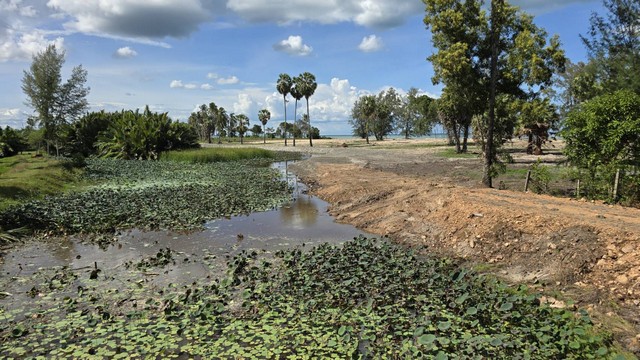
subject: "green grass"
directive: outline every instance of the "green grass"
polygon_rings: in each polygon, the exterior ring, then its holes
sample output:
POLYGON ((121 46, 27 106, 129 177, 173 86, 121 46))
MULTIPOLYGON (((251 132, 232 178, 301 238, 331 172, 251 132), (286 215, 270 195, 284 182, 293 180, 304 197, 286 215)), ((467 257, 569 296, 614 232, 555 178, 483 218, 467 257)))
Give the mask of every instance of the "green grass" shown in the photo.
POLYGON ((277 161, 281 159, 284 155, 273 151, 257 148, 200 148, 202 149, 187 150, 166 152, 161 155, 161 160, 194 163, 203 163, 224 162, 259 159, 265 159, 277 161))
POLYGON ((33 157, 32 153, 24 154, 0 159, 0 211, 8 207, 25 201, 59 193, 84 185, 80 179, 78 170, 68 170, 61 161, 48 157, 33 157))

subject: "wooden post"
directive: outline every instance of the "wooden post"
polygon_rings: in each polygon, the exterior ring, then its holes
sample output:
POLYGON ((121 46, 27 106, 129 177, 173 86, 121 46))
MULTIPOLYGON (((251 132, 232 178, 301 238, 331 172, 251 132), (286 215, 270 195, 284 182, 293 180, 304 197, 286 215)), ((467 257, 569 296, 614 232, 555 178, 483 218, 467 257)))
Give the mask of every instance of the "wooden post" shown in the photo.
POLYGON ((577 181, 576 192, 576 198, 579 199, 580 197, 580 186, 581 182, 579 178, 577 181))
POLYGON ((620 169, 618 169, 616 173, 614 185, 613 194, 613 198, 614 202, 616 202, 618 197, 618 192, 620 177, 620 169))
POLYGON ((531 170, 528 170, 527 173, 525 183, 524 192, 528 192, 528 189, 531 176, 531 170))

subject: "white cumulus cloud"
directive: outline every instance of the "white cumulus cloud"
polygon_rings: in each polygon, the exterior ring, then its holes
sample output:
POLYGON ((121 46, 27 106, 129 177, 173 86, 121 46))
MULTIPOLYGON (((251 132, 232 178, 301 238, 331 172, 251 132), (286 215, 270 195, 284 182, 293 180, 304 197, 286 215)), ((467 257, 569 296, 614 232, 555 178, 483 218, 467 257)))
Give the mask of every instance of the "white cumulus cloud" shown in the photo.
POLYGON ((184 88, 184 85, 181 80, 172 80, 170 84, 170 88, 184 88))
POLYGON ((36 29, 28 32, 24 32, 11 28, 0 30, 0 62, 4 62, 12 60, 29 60, 34 55, 44 50, 50 45, 55 45, 58 50, 64 50, 64 38, 60 37, 53 39, 48 38, 44 32, 36 29))
POLYGON ((128 47, 124 47, 117 49, 114 55, 115 57, 123 59, 129 58, 133 58, 139 54, 133 49, 127 46, 128 47))
POLYGON ((291 55, 302 56, 306 56, 310 54, 313 50, 313 48, 303 43, 303 40, 301 36, 294 36, 292 35, 276 44, 273 45, 273 48, 277 51, 285 52, 291 55))
POLYGON ((206 90, 212 90, 214 87, 211 85, 207 83, 201 85, 201 89, 206 90))
POLYGON ((375 35, 371 35, 369 36, 365 36, 358 47, 361 51, 366 52, 373 52, 381 50, 383 47, 383 43, 381 39, 375 35))
POLYGON ((221 78, 217 79, 217 83, 221 85, 231 85, 239 83, 239 78, 238 78, 235 76, 230 76, 232 77, 225 78, 221 78))

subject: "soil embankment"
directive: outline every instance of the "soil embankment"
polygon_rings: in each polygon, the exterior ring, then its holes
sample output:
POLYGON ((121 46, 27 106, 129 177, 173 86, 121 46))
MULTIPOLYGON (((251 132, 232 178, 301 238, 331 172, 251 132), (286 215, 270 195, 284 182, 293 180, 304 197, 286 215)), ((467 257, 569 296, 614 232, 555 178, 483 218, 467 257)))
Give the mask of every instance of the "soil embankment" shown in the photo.
POLYGON ((481 188, 472 174, 478 173, 479 159, 454 159, 438 157, 434 149, 388 142, 367 148, 345 147, 335 144, 313 150, 313 158, 295 165, 294 169, 311 187, 312 192, 331 204, 329 211, 341 222, 349 223, 369 232, 389 236, 394 240, 413 246, 424 247, 428 252, 460 259, 479 269, 494 273, 510 281, 528 283, 543 293, 546 300, 559 307, 574 306, 560 299, 574 299, 577 306, 588 309, 631 351, 640 353, 640 209, 612 206, 607 204, 503 190, 481 188))

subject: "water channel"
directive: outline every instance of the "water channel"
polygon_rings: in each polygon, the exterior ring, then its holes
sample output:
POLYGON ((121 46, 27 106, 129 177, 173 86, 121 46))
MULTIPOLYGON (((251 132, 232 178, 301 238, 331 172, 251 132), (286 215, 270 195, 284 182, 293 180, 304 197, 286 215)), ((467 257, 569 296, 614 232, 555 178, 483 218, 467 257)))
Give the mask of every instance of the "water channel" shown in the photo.
POLYGON ((226 259, 242 251, 254 251, 267 255, 281 249, 299 246, 311 247, 323 243, 339 244, 364 233, 349 225, 336 223, 327 211, 328 203, 307 193, 307 187, 288 169, 289 161, 271 165, 281 172, 283 177, 293 189, 293 200, 277 209, 207 222, 202 231, 187 233, 167 231, 151 231, 129 230, 117 236, 113 244, 105 248, 83 242, 79 237, 56 238, 51 241, 33 241, 10 250, 0 260, 0 305, 6 309, 17 307, 31 301, 39 288, 50 286, 52 281, 63 274, 68 277, 74 291, 79 286, 86 286, 92 271, 99 268, 103 286, 121 287, 119 283, 140 281, 140 271, 135 271, 133 265, 143 259, 155 256, 159 251, 167 248, 171 249, 175 263, 160 269, 147 269, 143 276, 145 283, 156 289, 172 284, 188 284, 221 275, 224 271, 226 259))

